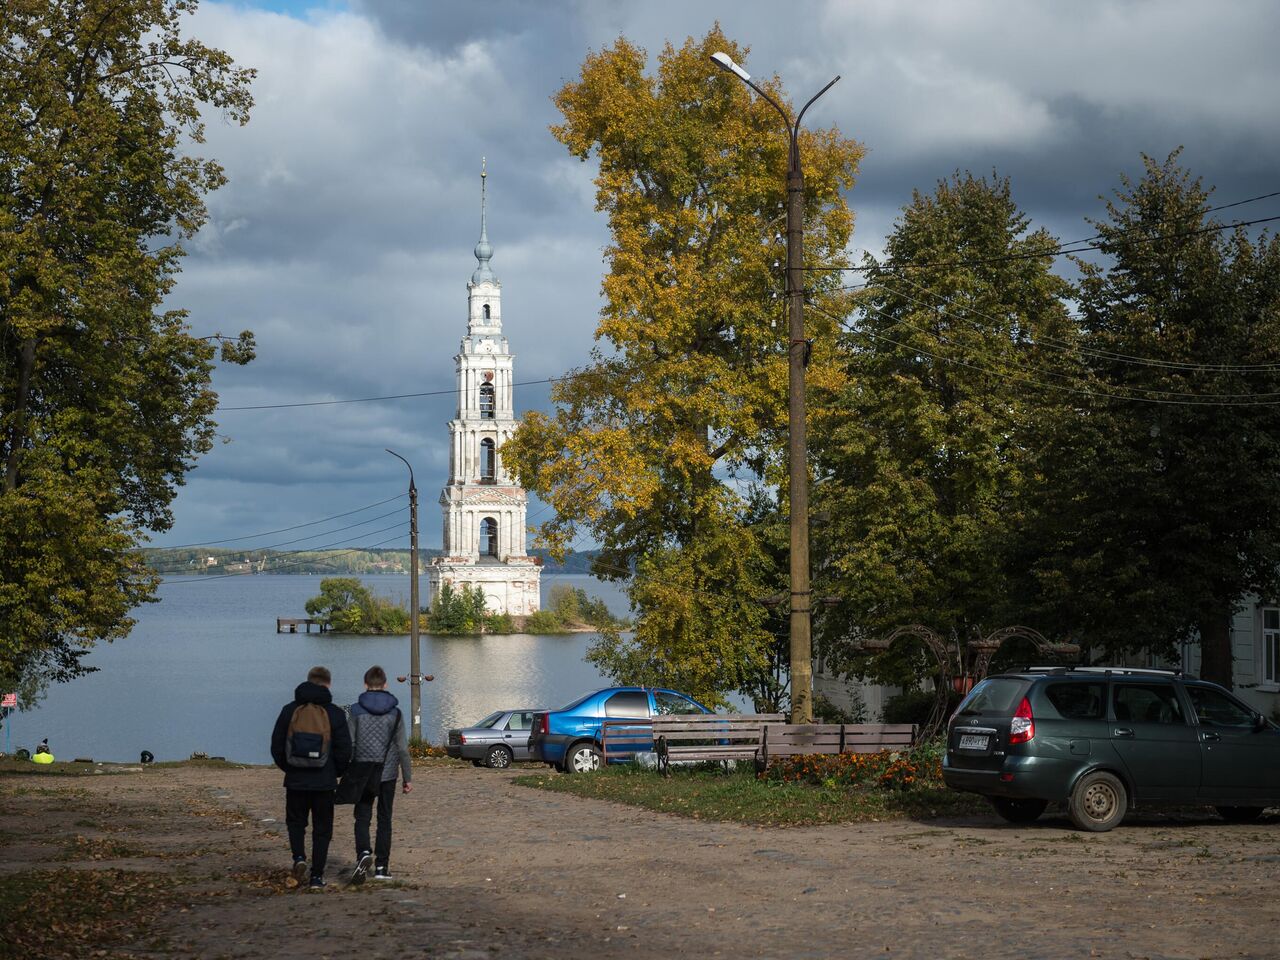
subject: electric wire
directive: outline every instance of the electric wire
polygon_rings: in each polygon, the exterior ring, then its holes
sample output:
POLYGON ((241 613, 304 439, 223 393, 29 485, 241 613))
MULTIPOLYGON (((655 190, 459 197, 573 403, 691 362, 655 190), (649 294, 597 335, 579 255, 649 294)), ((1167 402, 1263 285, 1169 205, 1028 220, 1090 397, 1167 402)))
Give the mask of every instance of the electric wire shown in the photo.
MULTIPOLYGON (((1033 346, 1041 346, 1068 354, 1077 354, 1113 362, 1119 362, 1177 372, 1237 373, 1246 372, 1280 372, 1280 365, 1260 365, 1244 367, 1225 365, 1206 365, 1166 362, 1128 357, 1123 358, 1050 337, 1042 337, 1028 342, 1033 346)), ((1280 396, 1279 392, 1265 393, 1249 392, 1225 394, 1167 391, 1149 387, 1135 387, 1123 384, 1112 384, 1118 388, 1181 396, 1212 398, 1265 397, 1280 396)), ((953 301, 913 284, 918 289, 957 308, 999 324, 1004 322, 991 315, 963 305, 955 305, 953 301)), ((942 334, 925 330, 899 318, 898 323, 963 349, 966 345, 958 343, 942 334)), ((884 290, 927 309, 938 310, 937 306, 882 284, 884 290)), ((1039 372, 1055 376, 1067 376, 1053 371, 1043 370, 1039 372)), ((984 330, 981 324, 971 323, 971 329, 984 330)), ((941 311, 947 316, 961 319, 954 314, 941 311)))
MULTIPOLYGON (((855 329, 847 324, 845 320, 819 307, 812 307, 851 332, 863 334, 895 345, 912 352, 930 357, 946 363, 964 367, 998 377, 1007 377, 1041 388, 1058 390, 1099 399, 1110 399, 1155 404, 1186 406, 1211 406, 1244 407, 1280 405, 1280 400, 1185 400, 1132 396, 1100 390, 1066 386, 983 366, 933 352, 863 328, 855 329)), ((897 319, 877 308, 869 308, 891 320, 897 319)))
POLYGON ((352 515, 406 497, 408 493, 403 493, 392 497, 382 500, 339 514, 283 528, 237 537, 219 540, 173 545, 167 545, 149 549, 162 549, 166 550, 210 546, 273 535, 320 524, 352 515))
MULTIPOLYGON (((367 525, 394 515, 403 511, 403 507, 389 512, 371 517, 360 522, 322 531, 305 537, 245 549, 249 552, 272 550, 282 547, 321 537, 326 537, 332 534, 367 525)), ((376 533, 382 531, 372 531, 376 533)))
POLYGON ((1062 243, 1034 252, 1001 255, 992 257, 915 263, 895 263, 888 265, 873 261, 870 265, 858 266, 827 266, 801 267, 804 271, 823 272, 867 272, 890 269, 922 269, 942 267, 969 266, 1052 257, 1103 250, 1107 246, 1134 245, 1181 238, 1280 221, 1280 215, 1250 220, 1210 225, 1186 231, 1129 239, 1112 239, 1103 244, 1075 240, 1072 244, 1062 243))
MULTIPOLYGON (((317 563, 321 563, 339 556, 376 549, 401 539, 402 534, 388 539, 375 544, 362 546, 334 552, 323 558, 317 559, 310 559, 287 562, 271 567, 272 572, 288 567, 317 563)), ((243 577, 250 574, 237 573, 233 574, 205 575, 193 575, 190 579, 178 580, 167 580, 166 586, 176 586, 206 582, 236 577, 243 577)))
MULTIPOLYGON (((216 412, 247 411, 309 407, 404 399, 456 394, 458 387, 448 389, 372 397, 350 398, 330 400, 293 402, 287 403, 229 406, 219 406, 216 412)), ((511 383, 511 387, 554 383, 568 378, 565 376, 511 383)))

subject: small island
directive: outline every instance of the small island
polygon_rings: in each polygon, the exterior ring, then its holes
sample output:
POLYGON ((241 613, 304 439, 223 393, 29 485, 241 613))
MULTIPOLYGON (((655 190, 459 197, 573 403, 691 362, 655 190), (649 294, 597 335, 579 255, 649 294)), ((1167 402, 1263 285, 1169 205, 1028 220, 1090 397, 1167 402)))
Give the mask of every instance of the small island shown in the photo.
MULTIPOLYGON (((602 599, 589 597, 582 588, 558 585, 551 589, 547 608, 526 616, 487 612, 484 592, 478 587, 454 590, 450 584, 445 584, 431 609, 419 611, 419 627, 423 632, 438 635, 517 634, 556 634, 626 629, 627 621, 614 617, 602 599)), ((353 576, 322 579, 319 595, 308 600, 305 606, 307 614, 321 622, 328 632, 361 635, 405 634, 410 632, 410 612, 389 599, 374 595, 370 589, 353 576)))

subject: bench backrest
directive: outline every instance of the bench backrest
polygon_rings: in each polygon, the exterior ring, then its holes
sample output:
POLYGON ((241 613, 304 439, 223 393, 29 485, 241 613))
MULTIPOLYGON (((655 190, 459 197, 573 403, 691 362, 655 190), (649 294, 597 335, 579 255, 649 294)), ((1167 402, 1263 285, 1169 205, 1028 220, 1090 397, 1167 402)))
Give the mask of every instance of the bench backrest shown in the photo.
POLYGON ((916 727, 910 724, 774 724, 767 727, 762 744, 762 752, 767 759, 794 755, 850 753, 872 753, 884 750, 904 750, 910 748, 916 735, 916 727))
POLYGON ((641 751, 653 749, 657 738, 662 737, 670 744, 685 744, 711 741, 716 743, 753 744, 761 743, 763 726, 782 723, 786 717, 781 714, 686 714, 658 716, 651 720, 637 719, 606 719, 601 726, 601 750, 605 761, 641 751))

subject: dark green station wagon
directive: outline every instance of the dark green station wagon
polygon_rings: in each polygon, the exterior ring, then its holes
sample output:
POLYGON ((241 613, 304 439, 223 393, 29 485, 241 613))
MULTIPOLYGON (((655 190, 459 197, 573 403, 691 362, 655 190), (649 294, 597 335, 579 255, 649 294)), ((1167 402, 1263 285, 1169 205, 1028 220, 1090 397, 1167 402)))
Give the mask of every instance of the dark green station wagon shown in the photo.
POLYGON ((1116 826, 1134 805, 1212 805, 1229 821, 1242 822, 1257 818, 1265 808, 1280 805, 1280 729, 1220 686, 1166 671, 1090 667, 1086 668, 1036 668, 989 677, 976 684, 949 723, 943 775, 950 788, 986 795, 1002 818, 1019 824, 1037 819, 1051 802, 1064 803, 1072 821, 1083 830, 1106 831, 1116 826))

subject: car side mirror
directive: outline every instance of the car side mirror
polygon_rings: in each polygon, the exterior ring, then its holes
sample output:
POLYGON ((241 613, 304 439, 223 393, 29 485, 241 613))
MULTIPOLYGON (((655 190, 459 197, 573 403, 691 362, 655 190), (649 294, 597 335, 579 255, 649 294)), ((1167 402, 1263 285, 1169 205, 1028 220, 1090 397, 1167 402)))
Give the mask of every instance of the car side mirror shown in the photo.
POLYGON ((1254 732, 1259 732, 1267 728, 1268 724, 1267 718, 1262 714, 1260 713, 1255 715, 1253 725, 1254 732))

